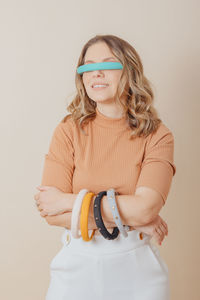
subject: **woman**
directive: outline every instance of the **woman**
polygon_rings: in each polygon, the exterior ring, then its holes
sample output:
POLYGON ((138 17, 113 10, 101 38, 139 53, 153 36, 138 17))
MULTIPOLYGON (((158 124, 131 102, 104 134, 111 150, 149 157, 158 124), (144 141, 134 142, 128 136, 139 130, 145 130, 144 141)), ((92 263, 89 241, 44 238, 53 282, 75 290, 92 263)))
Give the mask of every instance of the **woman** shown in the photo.
MULTIPOLYGON (((86 43, 82 50, 78 63, 85 71, 76 73, 76 78, 77 95, 68 107, 69 114, 56 126, 45 159, 42 180, 42 185, 38 187, 39 193, 35 194, 35 198, 40 215, 51 225, 62 226, 65 230, 62 236, 63 247, 51 262, 51 280, 45 300, 83 299, 148 300, 169 300, 169 275, 167 266, 161 257, 157 248, 149 242, 153 236, 160 245, 168 231, 167 224, 158 214, 165 203, 170 189, 172 178, 177 170, 173 162, 174 142, 173 134, 158 117, 153 104, 153 93, 148 79, 144 76, 142 62, 136 51, 129 43, 114 35, 97 35, 86 43), (107 240, 100 231, 94 218, 94 203, 96 195, 113 187, 116 192, 116 202, 123 225, 128 225, 126 238, 120 232, 115 239, 107 240), (78 194, 83 188, 94 193, 88 216, 88 230, 94 236, 87 242, 81 238, 74 238, 71 231, 71 219, 73 207, 78 194), (89 68, 103 62, 118 62, 122 68, 115 69, 89 68)), ((101 202, 101 214, 106 228, 111 234, 116 226, 108 201, 108 197, 104 195, 101 202)))

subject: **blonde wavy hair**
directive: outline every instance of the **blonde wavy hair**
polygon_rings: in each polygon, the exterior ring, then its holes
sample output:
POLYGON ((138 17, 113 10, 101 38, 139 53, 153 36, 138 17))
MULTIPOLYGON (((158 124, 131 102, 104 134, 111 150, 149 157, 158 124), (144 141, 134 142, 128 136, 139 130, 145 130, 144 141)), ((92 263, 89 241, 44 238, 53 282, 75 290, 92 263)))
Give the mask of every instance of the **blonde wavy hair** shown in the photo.
MULTIPOLYGON (((105 42, 111 51, 123 65, 122 74, 115 96, 117 102, 122 106, 127 118, 129 126, 131 129, 130 139, 137 136, 147 136, 152 132, 156 131, 161 121, 158 117, 156 109, 153 106, 154 95, 148 79, 144 76, 142 63, 140 58, 133 46, 132 46, 126 41, 114 35, 97 35, 90 39, 84 46, 81 52, 78 62, 77 67, 84 64, 84 60, 87 49, 92 45, 98 42, 105 42), (119 99, 123 95, 126 99, 124 102, 119 99)), ((77 94, 68 106, 66 111, 70 112, 73 120, 78 121, 81 131, 84 131, 83 126, 96 117, 96 102, 89 98, 86 92, 82 79, 82 75, 76 72, 75 81, 77 90, 77 94)), ((62 121, 63 123, 70 115, 66 115, 62 121)))

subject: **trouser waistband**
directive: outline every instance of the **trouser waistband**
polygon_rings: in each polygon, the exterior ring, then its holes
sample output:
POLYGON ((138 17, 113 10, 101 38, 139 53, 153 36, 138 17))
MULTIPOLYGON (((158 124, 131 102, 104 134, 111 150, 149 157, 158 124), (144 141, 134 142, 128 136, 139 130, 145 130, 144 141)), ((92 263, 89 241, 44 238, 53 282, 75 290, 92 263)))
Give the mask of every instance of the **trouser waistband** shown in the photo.
MULTIPOLYGON (((86 242, 81 237, 78 239, 72 237, 71 230, 65 229, 61 239, 64 246, 67 246, 72 252, 89 254, 88 253, 100 255, 103 254, 115 253, 120 252, 129 251, 142 246, 150 243, 151 236, 141 232, 137 230, 128 231, 128 237, 125 237, 120 233, 117 238, 113 240, 109 240, 105 239, 102 235, 94 235, 92 240, 86 242)), ((89 237, 91 234, 93 230, 89 230, 89 237)))

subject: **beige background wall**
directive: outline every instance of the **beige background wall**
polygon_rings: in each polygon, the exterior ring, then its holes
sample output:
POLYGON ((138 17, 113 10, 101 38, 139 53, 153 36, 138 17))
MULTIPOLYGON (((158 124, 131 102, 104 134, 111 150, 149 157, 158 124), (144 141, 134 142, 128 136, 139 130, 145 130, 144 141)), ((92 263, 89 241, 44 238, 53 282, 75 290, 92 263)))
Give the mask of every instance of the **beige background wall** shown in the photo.
POLYGON ((200 60, 199 56, 200 46, 199 34, 200 18, 200 2, 195 0, 181 1, 143 0, 133 1, 78 1, 26 0, 0 1, 0 47, 1 53, 0 57, 1 141, 1 184, 0 235, 0 298, 6 300, 44 300, 49 282, 49 264, 61 247, 62 228, 49 226, 35 208, 33 195, 37 192, 36 186, 40 184, 44 155, 47 151, 52 132, 56 125, 66 113, 65 107, 75 92, 74 78, 77 61, 82 47, 87 40, 97 34, 115 34, 131 43, 137 50, 143 61, 145 74, 154 85, 155 97, 155 104, 163 121, 173 132, 175 139, 175 160, 177 171, 165 206, 160 214, 168 224, 169 233, 159 250, 169 266, 172 295, 172 300, 200 299, 200 289, 199 285, 200 271, 199 213, 200 209, 199 190, 199 130, 200 60))

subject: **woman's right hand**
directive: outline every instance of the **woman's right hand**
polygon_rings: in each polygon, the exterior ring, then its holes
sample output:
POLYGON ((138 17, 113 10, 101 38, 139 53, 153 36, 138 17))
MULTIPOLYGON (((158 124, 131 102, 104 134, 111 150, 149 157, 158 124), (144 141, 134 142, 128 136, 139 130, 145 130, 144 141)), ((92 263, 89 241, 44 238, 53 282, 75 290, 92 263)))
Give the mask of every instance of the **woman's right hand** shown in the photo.
POLYGON ((135 229, 147 234, 148 235, 152 236, 160 246, 166 234, 167 236, 168 234, 168 227, 166 222, 158 215, 153 221, 145 225, 141 226, 134 226, 135 229))

